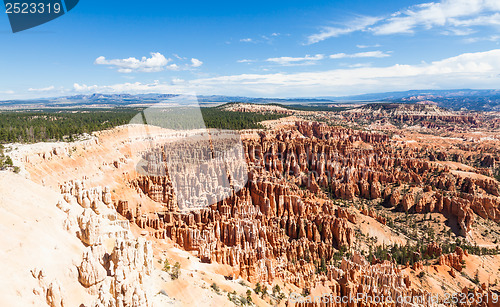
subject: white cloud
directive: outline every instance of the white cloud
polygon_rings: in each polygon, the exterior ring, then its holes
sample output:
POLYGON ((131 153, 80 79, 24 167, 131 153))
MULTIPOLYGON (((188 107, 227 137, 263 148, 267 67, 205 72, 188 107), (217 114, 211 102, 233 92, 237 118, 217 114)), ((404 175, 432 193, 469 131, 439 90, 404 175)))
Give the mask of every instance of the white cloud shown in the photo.
POLYGON ((355 19, 342 28, 336 27, 324 27, 320 33, 314 34, 309 36, 307 44, 313 44, 324 40, 332 37, 336 37, 347 34, 359 31, 363 31, 368 27, 378 22, 381 18, 375 17, 363 16, 365 17, 359 17, 355 19))
POLYGON ((445 35, 465 36, 472 35, 470 34, 476 33, 476 31, 469 28, 465 28, 461 29, 457 28, 451 28, 447 30, 442 32, 445 35))
POLYGON ((177 54, 173 54, 174 57, 180 60, 186 60, 187 58, 186 57, 182 57, 177 54))
POLYGON ((173 63, 175 64, 171 64, 167 66, 169 70, 173 70, 175 71, 180 69, 180 68, 177 64, 173 63))
POLYGON ((53 91, 55 88, 55 86, 48 86, 50 87, 40 88, 29 88, 28 91, 33 92, 44 92, 53 91))
POLYGON ((255 60, 247 59, 240 59, 242 60, 237 60, 238 63, 250 63, 255 62, 255 60))
POLYGON ((357 45, 355 46, 360 49, 373 48, 377 48, 382 46, 380 44, 376 44, 374 45, 357 45))
POLYGON ((171 80, 171 83, 174 84, 181 84, 187 81, 183 80, 185 79, 175 78, 171 80))
POLYGON ((191 63, 191 67, 195 67, 193 68, 199 67, 203 65, 203 62, 195 58, 192 58, 191 61, 192 65, 191 63))
POLYGON ((499 12, 494 14, 485 16, 479 16, 475 18, 469 19, 464 19, 460 20, 456 19, 451 19, 450 21, 453 25, 458 26, 467 26, 465 27, 474 26, 489 26, 487 25, 499 26, 500 24, 500 16, 499 12))
POLYGON ((500 82, 500 48, 485 52, 467 53, 438 61, 416 65, 399 64, 383 67, 361 67, 297 73, 251 74, 232 75, 208 78, 201 78, 183 82, 178 84, 155 82, 150 84, 137 82, 103 86, 74 84, 74 90, 79 92, 146 93, 156 92, 168 93, 196 92, 200 94, 219 94, 287 97, 294 96, 310 96, 343 95, 398 90, 419 89, 437 89, 470 87, 471 88, 496 88, 500 82))
POLYGON ((142 57, 140 60, 134 57, 123 59, 116 59, 108 60, 103 56, 98 57, 95 61, 95 64, 100 65, 105 65, 110 66, 116 68, 118 72, 124 73, 139 72, 155 72, 162 71, 165 69, 169 69, 176 70, 177 68, 176 64, 170 65, 167 64, 173 60, 165 58, 165 56, 158 52, 152 52, 150 58, 142 57))
POLYGON ((301 64, 304 65, 304 64, 309 65, 314 64, 314 61, 318 61, 324 59, 324 55, 322 54, 317 54, 313 56, 309 55, 304 56, 306 57, 281 57, 269 58, 265 61, 270 62, 272 62, 277 64, 286 66, 293 65, 301 64))
POLYGON ((258 37, 254 38, 243 38, 239 40, 240 42, 247 43, 255 43, 253 44, 267 43, 271 44, 272 42, 280 36, 283 35, 274 31, 273 33, 264 35, 258 35, 258 37))
MULTIPOLYGON (((140 59, 133 57, 122 59, 116 59, 108 60, 103 56, 98 57, 95 61, 95 64, 100 65, 105 65, 117 69, 117 71, 121 73, 144 72, 158 72, 168 70, 176 71, 199 67, 203 64, 203 62, 195 58, 190 59, 191 64, 184 64, 180 65, 175 63, 171 63, 172 59, 166 57, 158 52, 152 52, 150 58, 144 57, 140 59)), ((174 54, 174 57, 180 60, 187 60, 187 58, 174 54)))
POLYGON ((426 3, 414 6, 407 9, 384 21, 382 25, 375 27, 372 31, 377 34, 413 33, 416 27, 423 27, 426 29, 430 29, 436 26, 445 26, 449 25, 454 26, 491 25, 498 25, 500 20, 498 14, 491 14, 500 10, 500 2, 497 0, 444 0, 438 3, 426 3), (482 16, 478 15, 486 14, 482 16))
POLYGON ((326 71, 285 74, 281 73, 264 75, 256 74, 249 74, 202 79, 191 81, 191 85, 216 86, 220 91, 224 89, 230 90, 235 89, 251 91, 257 94, 267 93, 267 95, 279 94, 284 95, 299 94, 297 90, 306 95, 325 95, 359 93, 375 91, 394 90, 417 88, 454 88, 467 86, 484 88, 497 87, 500 81, 500 49, 485 52, 463 54, 458 56, 427 64, 413 65, 398 64, 386 67, 365 67, 350 69, 339 69, 326 71))
POLYGON ((500 40, 500 35, 490 35, 492 36, 482 37, 473 37, 464 39, 464 42, 469 43, 475 43, 481 41, 485 41, 496 42, 500 40))
POLYGON ((388 57, 392 56, 388 53, 381 51, 370 51, 368 52, 362 52, 351 54, 339 53, 330 55, 329 58, 333 59, 352 58, 381 58, 388 57))
POLYGON ((175 89, 172 85, 161 83, 157 80, 152 83, 143 83, 139 82, 129 83, 130 82, 125 83, 110 85, 90 85, 74 83, 73 87, 76 92, 87 93, 141 93, 170 91, 175 89))
POLYGON ((357 64, 348 65, 348 67, 353 68, 368 67, 372 66, 371 65, 371 63, 355 63, 357 64))
POLYGON ((377 35, 385 35, 405 33, 413 33, 418 29, 422 28, 428 30, 437 27, 450 28, 444 33, 451 33, 457 35, 466 35, 471 34, 473 30, 466 28, 474 26, 494 26, 496 27, 500 25, 500 1, 496 0, 443 0, 440 2, 433 2, 425 3, 413 6, 407 9, 396 12, 387 17, 367 17, 356 18, 353 22, 345 24, 343 27, 326 27, 319 33, 308 36, 308 44, 316 43, 325 39, 360 31, 367 31, 377 35), (465 29, 458 29, 460 27, 465 29))
POLYGON ((12 90, 8 90, 4 91, 0 91, 0 94, 3 94, 12 95, 16 93, 12 90))

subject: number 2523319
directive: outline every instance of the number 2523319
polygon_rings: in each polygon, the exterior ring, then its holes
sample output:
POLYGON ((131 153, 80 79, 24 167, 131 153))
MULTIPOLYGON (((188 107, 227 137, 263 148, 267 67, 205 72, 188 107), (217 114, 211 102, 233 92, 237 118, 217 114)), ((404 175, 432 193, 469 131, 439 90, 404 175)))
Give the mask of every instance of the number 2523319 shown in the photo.
POLYGON ((6 13, 9 14, 59 14, 62 8, 60 3, 6 3, 6 13))

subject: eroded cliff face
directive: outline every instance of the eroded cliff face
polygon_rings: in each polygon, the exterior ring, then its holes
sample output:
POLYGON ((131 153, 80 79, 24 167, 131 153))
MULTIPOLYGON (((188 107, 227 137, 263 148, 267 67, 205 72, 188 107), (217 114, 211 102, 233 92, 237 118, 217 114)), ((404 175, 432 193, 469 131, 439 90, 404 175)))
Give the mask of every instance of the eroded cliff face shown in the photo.
POLYGON ((332 292, 329 295, 319 296, 300 297, 296 299, 294 306, 418 306, 422 305, 429 306, 438 306, 437 302, 433 303, 429 292, 412 287, 410 279, 397 265, 389 261, 380 261, 375 264, 370 264, 358 252, 354 252, 350 259, 343 258, 340 267, 335 267, 329 268, 329 274, 321 282, 331 288, 332 292))
MULTIPOLYGON (((297 122, 294 128, 259 133, 258 137, 244 139, 244 149, 249 172, 247 184, 237 192, 232 192, 228 197, 205 208, 189 212, 181 212, 176 209, 176 200, 169 176, 136 176, 129 183, 140 192, 163 205, 163 209, 154 211, 142 210, 139 204, 129 204, 125 199, 117 203, 118 212, 158 239, 170 239, 207 262, 228 264, 234 268, 233 274, 250 280, 271 282, 277 278, 301 287, 312 287, 321 280, 340 283, 342 274, 333 274, 334 265, 324 271, 315 273, 320 263, 332 264, 339 249, 353 247, 356 216, 353 211, 338 207, 329 197, 349 200, 364 199, 377 200, 400 211, 414 213, 437 212, 456 217, 463 237, 470 232, 476 214, 496 222, 500 221, 499 183, 486 176, 464 177, 452 171, 447 165, 429 161, 428 157, 417 149, 394 142, 385 134, 359 131, 307 122, 297 122)), ((148 160, 157 169, 161 163, 162 151, 166 148, 153 149, 156 158, 148 160)), ((360 213, 374 218, 383 225, 386 218, 377 215, 370 209, 363 209, 360 213)), ((431 246, 429 252, 436 253, 439 248, 431 246)), ((398 283, 397 287, 408 287, 410 284, 398 283)), ((214 196, 209 194, 205 196, 209 203, 214 196)), ((187 174, 187 177, 195 178, 197 174, 187 174)), ((192 197, 199 195, 193 192, 192 197)), ((390 282, 383 285, 394 285, 390 282)))
MULTIPOLYGON (((297 122, 284 129, 243 133, 243 140, 248 182, 242 186, 234 184, 230 164, 210 163, 197 168, 215 180, 196 181, 199 174, 189 167, 177 180, 184 186, 182 202, 196 205, 186 210, 179 210, 179 200, 164 157, 173 144, 155 140, 156 147, 141 146, 146 174, 138 172, 133 157, 124 149, 132 145, 109 133, 112 144, 106 140, 85 145, 77 155, 70 150, 47 156, 25 157, 35 174, 51 183, 59 181, 64 200, 57 205, 69 216, 63 225, 87 247, 75 267, 77 280, 95 299, 94 306, 151 306, 151 298, 143 286, 151 269, 151 249, 160 249, 171 242, 206 263, 226 265, 223 273, 229 280, 239 277, 253 282, 290 284, 302 289, 326 289, 334 295, 353 295, 363 293, 395 297, 402 296, 429 297, 422 284, 415 284, 417 272, 429 271, 429 263, 419 262, 406 267, 383 259, 368 262, 357 250, 359 225, 370 219, 375 226, 390 230, 384 225, 391 221, 370 205, 381 204, 396 211, 414 213, 439 213, 456 218, 461 235, 469 236, 471 230, 482 218, 499 223, 499 186, 485 167, 497 166, 498 156, 493 147, 473 153, 448 152, 416 146, 385 134, 347 129, 306 122, 297 122), (131 238, 128 221, 132 222, 134 230, 149 240, 131 238), (69 160, 76 173, 50 171, 62 169, 69 160), (366 204, 360 210, 342 205, 361 201, 366 204), (91 178, 89 187, 77 180, 82 173, 91 178), (89 150, 93 154, 91 163, 85 155, 89 150), (227 179, 211 175, 223 172, 227 179), (111 188, 102 187, 104 182, 110 182, 111 188), (452 165, 461 162, 460 168, 452 165)), ((460 272, 464 260, 471 261, 464 251, 444 255, 440 245, 432 244, 422 253, 436 259, 436 265, 446 268, 445 277, 463 281, 460 272)), ((50 296, 50 304, 54 306, 64 305, 65 285, 55 282, 41 282, 40 296, 50 296)), ((191 144, 184 142, 180 148, 189 156, 191 144)), ((487 290, 476 289, 477 293, 492 294, 487 290)), ((34 277, 40 276, 40 272, 35 270, 34 277)))
MULTIPOLYGON (((277 277, 294 283, 296 276, 287 276, 286 271, 302 270, 304 260, 323 259, 331 259, 337 248, 350 246, 353 242, 353 233, 348 221, 355 222, 354 216, 343 209, 336 206, 330 201, 317 198, 311 193, 292 186, 286 180, 266 177, 256 171, 250 173, 247 187, 228 198, 207 208, 190 213, 167 211, 143 214, 140 210, 131 211, 126 205, 121 204, 118 209, 122 215, 127 216, 141 227, 148 229, 157 238, 162 239, 169 238, 188 251, 193 251, 203 260, 209 262, 214 261, 236 267, 239 275, 254 281, 272 281, 277 277)), ((135 182, 138 188, 149 186, 154 186, 157 178, 139 177, 135 182)))
MULTIPOLYGON (((145 279, 150 275, 153 269, 153 255, 152 242, 142 238, 134 238, 130 231, 128 221, 118 219, 111 197, 110 189, 98 187, 86 188, 84 182, 76 180, 61 184, 60 189, 64 199, 60 201, 57 206, 67 215, 64 225, 69 232, 77 236, 86 247, 81 261, 77 266, 78 280, 83 287, 87 289, 88 293, 97 297, 89 306, 94 307, 104 306, 117 307, 135 306, 146 307, 153 306, 144 285, 145 279), (111 243, 113 247, 109 248, 111 243)), ((64 306, 59 304, 60 285, 51 285, 56 298, 51 306, 64 306)))

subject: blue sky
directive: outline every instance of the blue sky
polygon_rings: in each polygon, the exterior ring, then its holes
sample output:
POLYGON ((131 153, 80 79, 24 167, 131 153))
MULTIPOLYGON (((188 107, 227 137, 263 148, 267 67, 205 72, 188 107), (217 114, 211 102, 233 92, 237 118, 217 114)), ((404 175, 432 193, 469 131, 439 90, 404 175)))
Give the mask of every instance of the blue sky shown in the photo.
POLYGON ((419 1, 259 1, 246 2, 230 1, 103 1, 81 0, 77 7, 64 16, 36 28, 15 34, 11 33, 6 13, 0 13, 0 99, 32 98, 94 93, 184 93, 234 95, 262 97, 303 97, 332 96, 412 89, 500 88, 500 0, 446 0, 434 3, 419 1))

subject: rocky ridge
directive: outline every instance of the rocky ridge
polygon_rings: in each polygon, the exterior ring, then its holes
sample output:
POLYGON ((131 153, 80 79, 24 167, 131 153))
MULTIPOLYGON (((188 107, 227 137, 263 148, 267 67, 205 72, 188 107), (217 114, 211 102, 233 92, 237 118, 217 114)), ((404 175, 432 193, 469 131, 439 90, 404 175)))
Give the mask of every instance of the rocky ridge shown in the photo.
MULTIPOLYGON (((131 234, 126 220, 119 220, 111 199, 109 188, 96 188, 86 189, 84 182, 76 180, 61 185, 60 189, 64 199, 58 202, 57 207, 68 215, 63 225, 67 231, 77 236, 86 247, 82 257, 81 263, 77 265, 78 280, 88 293, 97 298, 89 307, 99 307, 103 306, 116 307, 147 307, 152 306, 151 301, 143 286, 143 282, 151 272, 153 268, 152 242, 148 241, 143 238, 134 239, 131 234), (108 252, 105 241, 107 245, 114 242, 113 248, 108 252)), ((63 290, 64 286, 59 284, 57 279, 49 284, 45 281, 43 269, 32 269, 33 278, 38 279, 40 287, 33 290, 40 295, 45 295, 48 305, 52 307, 61 307, 66 306, 64 296, 69 294, 63 290)))

